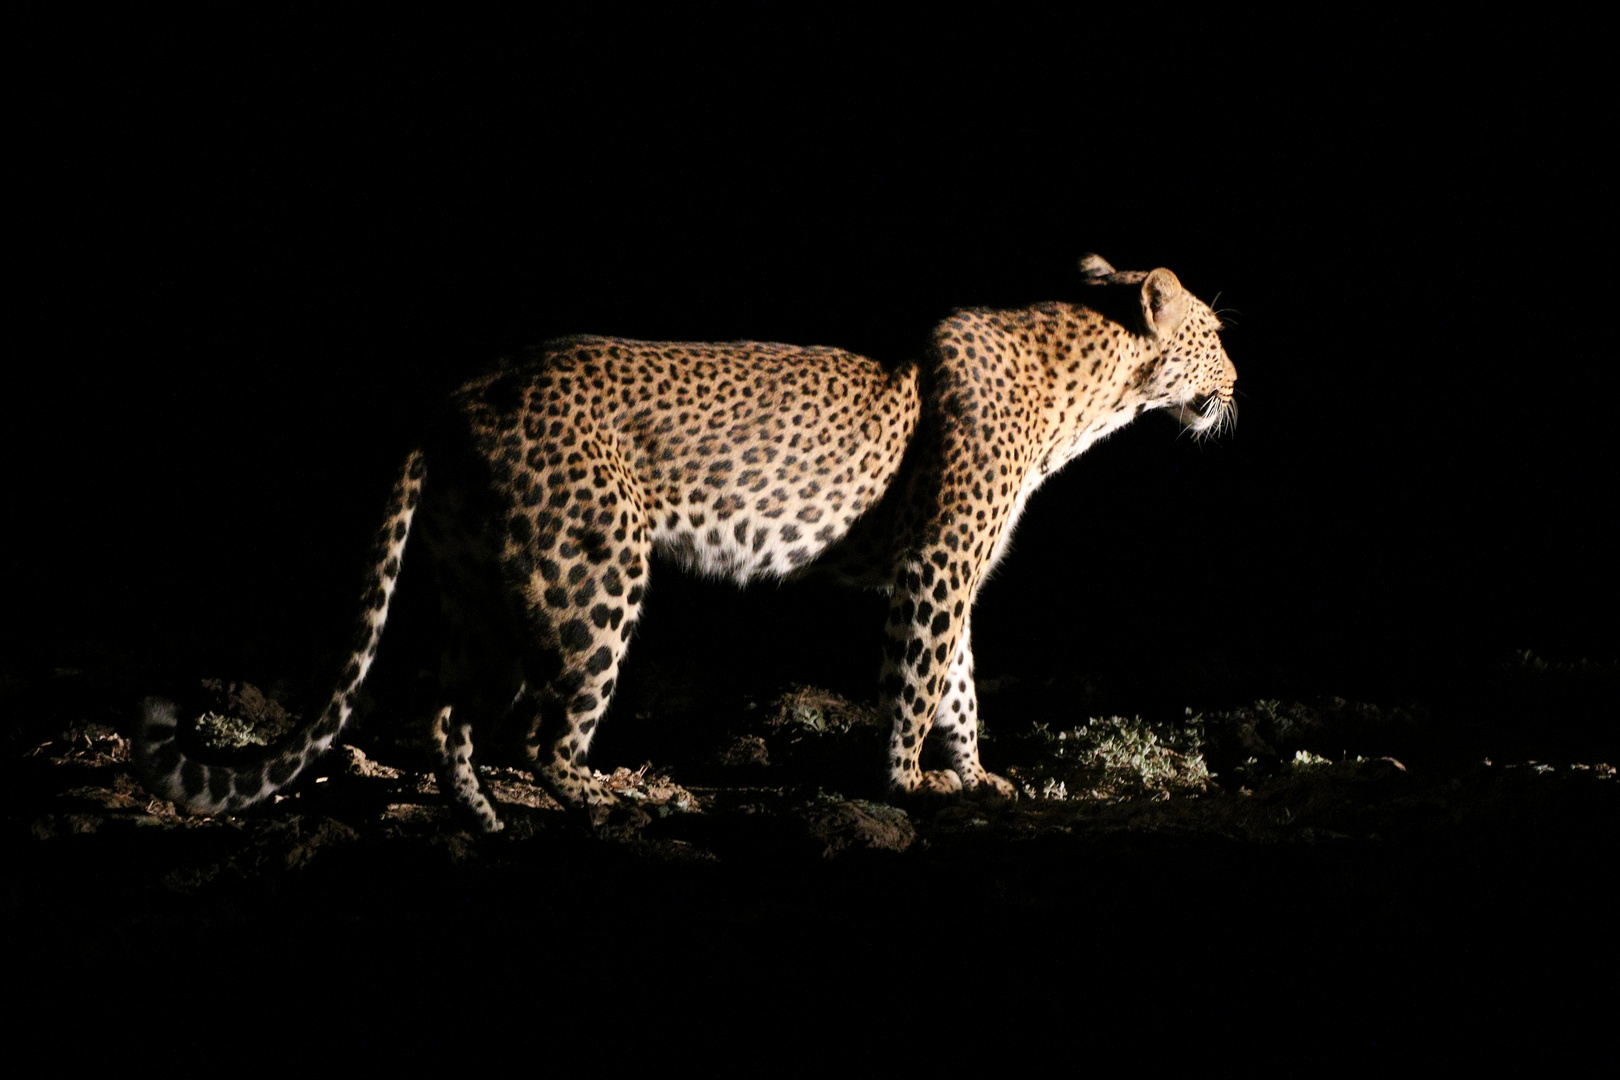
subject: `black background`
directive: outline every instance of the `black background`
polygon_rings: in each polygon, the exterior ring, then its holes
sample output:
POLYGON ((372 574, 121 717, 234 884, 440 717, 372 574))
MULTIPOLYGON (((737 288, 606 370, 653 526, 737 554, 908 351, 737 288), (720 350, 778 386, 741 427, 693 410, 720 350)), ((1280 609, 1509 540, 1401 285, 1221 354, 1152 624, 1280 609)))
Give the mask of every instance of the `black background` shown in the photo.
MULTIPOLYGON (((242 662, 243 651, 340 644, 364 554, 391 471, 442 394, 504 350, 573 331, 680 340, 762 339, 839 345, 897 362, 952 308, 1073 297, 1076 256, 1094 249, 1122 268, 1168 267, 1227 315, 1242 418, 1232 436, 1197 444, 1152 415, 1088 453, 1035 498, 975 620, 981 674, 1028 674, 1114 655, 1158 655, 1261 672, 1317 663, 1340 693, 1437 654, 1612 653, 1615 359, 1611 323, 1611 112, 1595 51, 1576 29, 1527 24, 1300 23, 1114 10, 935 24, 722 16, 549 18, 499 26, 101 20, 36 28, 13 168, 19 334, 3 390, 9 655, 56 665, 127 648, 141 661, 242 662)), ((728 619, 724 588, 683 593, 667 573, 654 586, 646 632, 702 641, 703 619, 728 619)), ((749 619, 793 619, 766 595, 749 619)))

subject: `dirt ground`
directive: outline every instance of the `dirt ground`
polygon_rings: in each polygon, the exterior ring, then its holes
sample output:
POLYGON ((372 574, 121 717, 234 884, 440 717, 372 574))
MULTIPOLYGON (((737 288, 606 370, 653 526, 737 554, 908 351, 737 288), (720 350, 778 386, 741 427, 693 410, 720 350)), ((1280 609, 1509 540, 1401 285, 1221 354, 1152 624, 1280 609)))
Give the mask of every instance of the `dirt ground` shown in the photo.
MULTIPOLYGON (((1333 1062, 1584 1061, 1607 1038, 1616 998, 1614 664, 1515 655, 1488 659, 1410 702, 1260 701, 1221 711, 1147 720, 1076 712, 1084 676, 984 680, 985 759, 1021 788, 1017 801, 893 806, 875 785, 885 734, 872 709, 811 686, 695 699, 672 684, 657 707, 676 716, 619 741, 648 755, 610 780, 648 819, 595 828, 556 807, 516 769, 489 770, 508 828, 494 837, 466 833, 440 800, 409 731, 375 716, 273 806, 241 817, 193 818, 146 794, 128 769, 129 677, 84 668, 7 674, 2 684, 12 729, 6 757, 11 983, 27 1000, 23 1030, 52 1041, 63 1060, 106 1054, 135 1064, 202 1069, 212 1050, 266 1065, 335 1053, 406 1061, 476 1047, 530 1045, 539 1066, 573 1058, 602 1067, 664 1067, 677 1061, 913 1061, 939 1054, 1016 1066, 1228 1067, 1271 1059, 1311 1075, 1333 1062)), ((256 687, 212 681, 198 690, 216 738, 260 738, 291 719, 256 687)))

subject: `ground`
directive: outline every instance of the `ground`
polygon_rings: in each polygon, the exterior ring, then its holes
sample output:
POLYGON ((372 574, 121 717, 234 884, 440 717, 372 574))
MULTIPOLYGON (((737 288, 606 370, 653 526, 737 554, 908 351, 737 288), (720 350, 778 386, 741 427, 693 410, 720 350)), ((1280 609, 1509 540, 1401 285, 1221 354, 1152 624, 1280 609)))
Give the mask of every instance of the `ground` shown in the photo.
MULTIPOLYGON (((1067 1042, 1090 1059, 1271 1053, 1283 1045, 1358 1057, 1386 1053, 1578 1054, 1606 1028, 1615 985, 1613 833, 1620 814, 1612 729, 1591 721, 1614 702, 1615 665, 1515 654, 1484 661, 1433 684, 1430 701, 1260 700, 1239 707, 1153 719, 1086 715, 1096 676, 984 679, 989 759, 1023 790, 1018 801, 894 807, 876 789, 884 733, 872 710, 824 689, 786 685, 763 698, 671 674, 655 660, 614 749, 644 747, 651 762, 612 773, 611 783, 647 811, 648 823, 592 829, 557 808, 515 769, 491 771, 508 830, 488 838, 460 830, 404 729, 376 714, 310 778, 261 814, 192 818, 143 793, 128 771, 127 677, 85 669, 6 677, 16 731, 6 754, 7 829, 14 842, 8 916, 41 1019, 84 1026, 73 1052, 99 1046, 115 999, 187 1042, 244 1048, 288 1010, 335 1010, 318 1029, 337 1042, 360 1030, 428 1052, 460 1045, 455 1017, 502 1031, 564 1007, 583 1053, 647 1043, 684 1046, 695 1022, 733 1048, 773 1031, 821 1031, 819 1055, 886 1016, 913 1032, 957 1006, 973 1040, 1067 1042)), ((242 740, 290 719, 256 687, 207 680, 216 737, 242 740)))

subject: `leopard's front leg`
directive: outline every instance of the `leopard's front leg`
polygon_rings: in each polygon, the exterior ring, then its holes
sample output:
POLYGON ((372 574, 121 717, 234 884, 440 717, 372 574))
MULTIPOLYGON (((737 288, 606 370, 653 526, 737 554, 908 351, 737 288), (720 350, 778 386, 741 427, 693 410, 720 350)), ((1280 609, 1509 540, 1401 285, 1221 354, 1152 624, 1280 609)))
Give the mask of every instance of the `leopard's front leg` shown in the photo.
POLYGON ((908 560, 898 572, 887 625, 883 687, 893 720, 889 751, 889 786, 894 793, 946 796, 966 791, 1012 796, 1015 792, 1010 782, 985 770, 978 757, 977 720, 969 616, 977 575, 967 558, 952 558, 949 546, 943 545, 919 559, 908 560), (923 746, 930 733, 949 753, 952 768, 924 771, 919 761, 923 746))
POLYGON ((889 783, 895 792, 945 795, 967 790, 1012 795, 1012 785, 984 770, 978 758, 969 615, 978 589, 1002 547, 1001 541, 1016 514, 1035 450, 1028 424, 1032 393, 1022 383, 1044 374, 1035 368, 1020 368, 1016 357, 989 342, 966 343, 938 341, 938 364, 909 482, 895 520, 895 574, 887 625, 883 687, 892 718, 889 783), (953 767, 926 771, 919 765, 923 742, 937 725, 953 767))
POLYGON ((984 769, 979 759, 977 703, 971 642, 971 611, 964 623, 945 682, 944 691, 934 717, 934 727, 929 736, 946 751, 963 790, 1016 798, 1016 790, 1009 781, 984 769))

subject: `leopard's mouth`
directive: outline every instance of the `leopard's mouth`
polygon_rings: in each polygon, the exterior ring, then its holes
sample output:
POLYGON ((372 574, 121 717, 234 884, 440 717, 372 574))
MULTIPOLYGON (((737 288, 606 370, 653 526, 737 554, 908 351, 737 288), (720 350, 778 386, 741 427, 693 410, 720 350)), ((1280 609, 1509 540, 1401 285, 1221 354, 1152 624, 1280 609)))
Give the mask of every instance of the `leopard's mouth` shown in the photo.
POLYGON ((1215 425, 1220 419, 1222 412, 1222 405, 1218 394, 1207 393, 1177 405, 1176 417, 1181 424, 1195 432, 1202 432, 1215 425))

